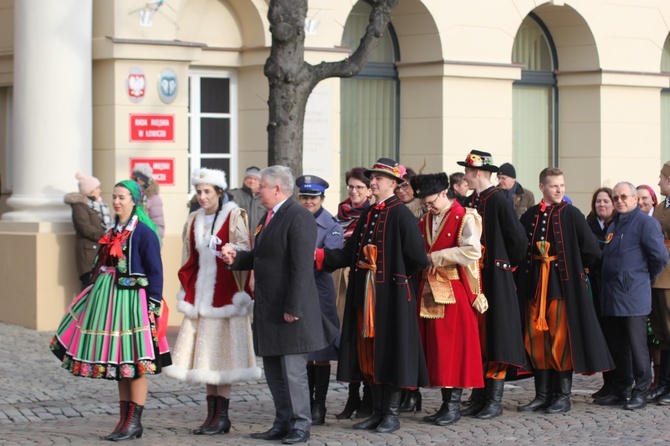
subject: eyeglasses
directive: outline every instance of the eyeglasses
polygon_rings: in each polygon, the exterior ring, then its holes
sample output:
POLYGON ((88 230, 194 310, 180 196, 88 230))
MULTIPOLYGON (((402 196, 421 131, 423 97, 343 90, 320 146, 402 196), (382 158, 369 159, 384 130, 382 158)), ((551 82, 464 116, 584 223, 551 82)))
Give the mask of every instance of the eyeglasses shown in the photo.
POLYGON ((400 189, 405 190, 406 190, 410 187, 409 183, 405 182, 403 183, 402 183, 395 188, 396 191, 400 189))
POLYGON ((364 185, 355 185, 357 186, 351 185, 347 185, 347 188, 349 191, 353 191, 354 189, 360 192, 366 189, 368 189, 368 187, 364 185))
POLYGON ((621 195, 616 195, 612 196, 612 200, 615 202, 620 201, 618 200, 625 201, 631 196, 623 194, 621 195))
POLYGON ((438 194, 435 199, 431 201, 427 201, 423 202, 423 206, 426 207, 430 207, 434 208, 436 206, 434 205, 437 200, 438 198, 439 200, 439 194, 438 194))

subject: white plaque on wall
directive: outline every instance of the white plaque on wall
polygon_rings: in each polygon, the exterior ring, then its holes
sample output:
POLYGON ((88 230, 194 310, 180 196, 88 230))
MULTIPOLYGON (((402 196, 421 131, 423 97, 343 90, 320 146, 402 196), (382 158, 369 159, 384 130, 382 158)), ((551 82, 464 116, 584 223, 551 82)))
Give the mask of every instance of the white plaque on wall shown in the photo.
POLYGON ((332 133, 333 129, 332 114, 332 90, 330 86, 319 84, 313 90, 307 102, 304 124, 303 155, 303 174, 310 174, 318 176, 330 182, 332 174, 331 162, 332 158, 332 133))

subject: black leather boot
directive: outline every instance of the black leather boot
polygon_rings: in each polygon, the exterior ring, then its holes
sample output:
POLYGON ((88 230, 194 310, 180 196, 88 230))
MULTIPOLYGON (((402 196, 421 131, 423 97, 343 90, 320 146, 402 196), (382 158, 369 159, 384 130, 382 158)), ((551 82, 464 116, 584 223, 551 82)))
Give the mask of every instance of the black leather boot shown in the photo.
POLYGON ((670 393, 670 350, 661 350, 659 367, 658 372, 658 380, 657 384, 647 395, 647 402, 658 402, 659 399, 667 397, 670 393))
POLYGON ((436 413, 432 415, 426 416, 423 418, 423 422, 434 423, 437 418, 443 415, 444 412, 448 410, 448 406, 449 400, 451 396, 451 388, 441 388, 442 400, 442 404, 436 413))
POLYGON ((402 397, 400 408, 400 412, 416 412, 421 410, 422 402, 422 396, 419 389, 412 390, 403 390, 402 393, 403 399, 402 397))
POLYGON ((518 412, 527 412, 543 410, 550 406, 552 402, 553 392, 553 370, 534 370, 535 390, 535 398, 527 405, 517 407, 518 412))
POLYGON ((370 384, 372 405, 373 407, 372 414, 365 420, 353 425, 353 429, 364 430, 374 430, 383 421, 382 402, 384 392, 382 384, 370 384))
POLYGON ((556 380, 555 385, 555 393, 551 405, 545 409, 545 413, 551 414, 562 413, 569 411, 571 406, 570 401, 572 381, 573 372, 571 371, 555 371, 554 374, 556 380))
POLYGON ((207 403, 207 416, 205 421, 196 429, 192 433, 196 435, 202 435, 204 429, 208 427, 212 421, 216 412, 216 407, 217 399, 216 395, 207 395, 206 399, 207 403))
POLYGON ((444 413, 435 420, 435 424, 442 426, 446 426, 454 423, 461 418, 461 410, 460 412, 461 405, 462 389, 458 388, 451 389, 445 389, 450 391, 449 400, 448 399, 447 409, 444 413))
POLYGON ((326 406, 326 400, 330 379, 331 366, 329 365, 314 365, 314 403, 311 411, 312 421, 312 425, 321 425, 325 424, 326 406))
POLYGON ((478 388, 472 390, 472 392, 469 405, 461 411, 461 416, 474 416, 478 414, 484 407, 486 403, 486 392, 485 388, 478 388))
POLYGON ((131 401, 128 406, 128 411, 125 422, 115 437, 112 438, 111 441, 120 441, 137 438, 141 438, 143 431, 143 427, 141 423, 141 418, 144 407, 131 401))
POLYGON ((214 416, 209 426, 203 429, 202 434, 205 435, 212 435, 229 432, 231 425, 228 415, 229 404, 230 400, 221 396, 217 396, 216 409, 214 416))
POLYGON ((119 401, 120 411, 120 416, 119 421, 114 429, 112 433, 104 437, 103 439, 111 442, 121 429, 126 419, 130 402, 128 401, 119 401))
POLYGON ((376 429, 377 432, 382 433, 391 433, 399 429, 400 425, 399 419, 402 390, 394 386, 388 385, 384 385, 383 394, 383 405, 382 407, 383 419, 376 429))
POLYGON ((373 409, 374 409, 373 404, 372 388, 370 383, 364 381, 363 386, 363 396, 360 407, 356 410, 356 418, 366 418, 372 415, 373 409))
POLYGON ((353 414, 361 405, 360 393, 359 392, 360 386, 360 382, 351 382, 348 386, 348 398, 343 411, 335 415, 336 419, 346 419, 350 418, 353 414))
POLYGON ((485 407, 475 416, 479 419, 491 419, 499 416, 503 413, 502 404, 502 398, 504 390, 504 380, 487 379, 485 382, 487 391, 485 407))

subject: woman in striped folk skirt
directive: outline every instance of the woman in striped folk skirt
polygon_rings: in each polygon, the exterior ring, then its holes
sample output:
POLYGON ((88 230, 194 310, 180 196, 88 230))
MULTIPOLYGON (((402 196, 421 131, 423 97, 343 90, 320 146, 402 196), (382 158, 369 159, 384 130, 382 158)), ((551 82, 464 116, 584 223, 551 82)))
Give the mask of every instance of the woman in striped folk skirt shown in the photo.
POLYGON ((94 281, 70 305, 51 343, 50 349, 62 362, 62 366, 76 376, 117 380, 120 399, 120 419, 114 431, 103 439, 113 441, 140 438, 143 432, 141 417, 147 394, 146 375, 156 374, 171 362, 164 334, 159 331, 161 310, 163 275, 159 241, 155 227, 139 204, 141 197, 140 187, 134 181, 126 180, 116 184, 113 193, 113 205, 116 215, 116 225, 100 240, 101 248, 94 271, 94 281))

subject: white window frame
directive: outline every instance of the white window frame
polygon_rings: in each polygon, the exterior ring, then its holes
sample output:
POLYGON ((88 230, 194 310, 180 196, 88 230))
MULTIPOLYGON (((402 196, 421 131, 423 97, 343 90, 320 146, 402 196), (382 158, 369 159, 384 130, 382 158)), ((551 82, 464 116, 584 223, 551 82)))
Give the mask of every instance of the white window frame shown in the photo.
POLYGON ((190 69, 189 74, 190 93, 189 100, 189 161, 190 167, 189 176, 194 169, 201 167, 201 159, 230 159, 230 170, 227 174, 227 182, 230 188, 237 184, 238 160, 238 80, 236 72, 227 70, 190 69), (229 154, 207 155, 203 156, 201 152, 201 118, 230 118, 230 150, 229 154), (200 98, 202 78, 228 78, 230 83, 230 89, 229 93, 230 103, 229 113, 200 113, 201 105, 200 98))

